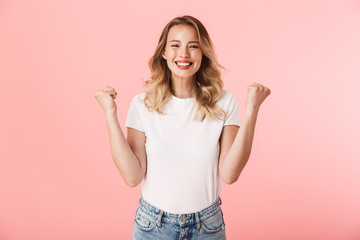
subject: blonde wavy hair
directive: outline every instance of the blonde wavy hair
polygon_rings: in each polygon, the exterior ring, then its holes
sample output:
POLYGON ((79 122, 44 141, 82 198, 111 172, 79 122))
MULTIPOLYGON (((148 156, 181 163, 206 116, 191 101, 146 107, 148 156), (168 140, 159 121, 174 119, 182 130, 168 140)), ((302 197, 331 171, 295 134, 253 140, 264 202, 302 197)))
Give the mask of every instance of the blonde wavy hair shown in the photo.
POLYGON ((149 59, 150 75, 150 79, 145 82, 146 88, 146 92, 144 100, 145 105, 149 111, 155 111, 160 114, 164 114, 163 109, 166 104, 171 98, 174 93, 172 88, 171 77, 171 72, 167 65, 167 61, 162 56, 166 46, 168 33, 172 27, 176 25, 185 24, 194 27, 198 35, 199 42, 202 53, 202 60, 200 68, 195 75, 194 88, 195 92, 195 100, 197 108, 194 120, 198 120, 202 121, 207 117, 214 119, 224 119, 225 115, 224 110, 217 106, 216 103, 221 97, 223 93, 223 82, 221 78, 220 68, 226 69, 217 62, 216 55, 213 48, 213 44, 207 31, 203 24, 197 19, 191 16, 186 15, 181 17, 177 17, 170 21, 164 28, 162 32, 157 46, 153 56, 149 59))

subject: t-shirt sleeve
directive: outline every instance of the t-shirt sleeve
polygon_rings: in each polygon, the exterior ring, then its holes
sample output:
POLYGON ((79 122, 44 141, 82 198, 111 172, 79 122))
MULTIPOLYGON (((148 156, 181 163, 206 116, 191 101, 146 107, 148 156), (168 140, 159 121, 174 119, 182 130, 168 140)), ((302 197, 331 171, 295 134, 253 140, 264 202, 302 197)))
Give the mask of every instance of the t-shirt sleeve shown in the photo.
POLYGON ((140 131, 145 132, 145 131, 141 117, 140 113, 141 109, 139 109, 141 105, 139 104, 142 104, 139 99, 139 94, 132 99, 132 100, 129 107, 125 124, 125 127, 128 127, 133 128, 140 131))
POLYGON ((228 92, 230 96, 230 98, 228 106, 226 113, 224 124, 224 126, 227 125, 236 125, 240 127, 240 122, 238 106, 236 98, 232 93, 228 92))

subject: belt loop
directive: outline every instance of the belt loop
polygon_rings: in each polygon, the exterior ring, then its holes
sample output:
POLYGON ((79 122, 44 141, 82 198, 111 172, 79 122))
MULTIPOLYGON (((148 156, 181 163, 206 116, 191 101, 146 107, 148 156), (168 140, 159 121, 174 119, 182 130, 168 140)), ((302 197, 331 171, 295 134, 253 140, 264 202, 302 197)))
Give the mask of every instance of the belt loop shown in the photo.
POLYGON ((163 211, 160 211, 160 213, 158 217, 157 224, 158 227, 161 227, 162 225, 162 221, 163 211))
POLYGON ((219 200, 220 206, 222 203, 222 201, 220 197, 219 196, 219 200))
POLYGON ((200 230, 200 226, 201 222, 200 224, 199 212, 196 212, 195 215, 197 226, 197 230, 200 230))

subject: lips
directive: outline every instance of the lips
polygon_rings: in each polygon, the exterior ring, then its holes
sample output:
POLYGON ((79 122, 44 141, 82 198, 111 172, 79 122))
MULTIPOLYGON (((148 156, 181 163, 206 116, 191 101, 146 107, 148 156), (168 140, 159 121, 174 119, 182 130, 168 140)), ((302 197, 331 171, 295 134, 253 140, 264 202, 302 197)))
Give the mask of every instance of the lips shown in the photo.
POLYGON ((193 63, 189 61, 175 61, 176 65, 180 67, 187 67, 192 65, 193 63))

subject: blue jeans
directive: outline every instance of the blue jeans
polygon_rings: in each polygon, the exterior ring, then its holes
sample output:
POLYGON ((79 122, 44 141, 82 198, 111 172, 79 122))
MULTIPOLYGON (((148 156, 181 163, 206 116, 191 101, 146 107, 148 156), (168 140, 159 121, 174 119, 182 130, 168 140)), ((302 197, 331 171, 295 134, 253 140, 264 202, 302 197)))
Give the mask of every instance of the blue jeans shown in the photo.
POLYGON ((193 239, 199 240, 203 239, 210 240, 225 240, 225 225, 221 208, 220 209, 221 202, 220 198, 210 206, 199 212, 187 214, 173 214, 165 212, 149 204, 140 196, 139 205, 137 209, 133 231, 133 240, 173 240, 186 239, 188 240, 193 239))

